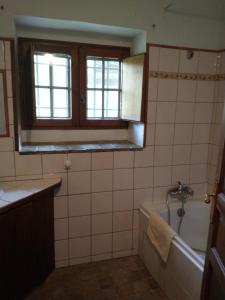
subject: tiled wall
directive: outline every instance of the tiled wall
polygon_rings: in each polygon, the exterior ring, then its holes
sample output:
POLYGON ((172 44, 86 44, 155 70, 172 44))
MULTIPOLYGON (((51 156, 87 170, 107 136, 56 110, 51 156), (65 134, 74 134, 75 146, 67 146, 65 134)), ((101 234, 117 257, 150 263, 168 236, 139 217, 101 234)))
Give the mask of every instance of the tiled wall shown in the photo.
POLYGON ((14 151, 12 93, 10 78, 10 61, 8 57, 8 42, 5 42, 6 57, 4 66, 8 71, 8 89, 11 132, 10 138, 0 139, 0 180, 27 179, 49 176, 60 175, 63 181, 61 187, 55 196, 55 235, 56 265, 60 266, 132 254, 137 252, 138 231, 138 205, 143 201, 153 201, 164 200, 168 188, 179 180, 192 186, 195 192, 195 197, 202 197, 206 190, 207 176, 208 148, 210 141, 210 130, 212 118, 215 84, 213 80, 178 79, 180 73, 188 73, 215 74, 216 53, 196 52, 192 60, 186 60, 186 51, 174 49, 150 47, 150 71, 163 72, 172 72, 167 79, 168 73, 149 78, 149 85, 147 139, 147 146, 143 151, 131 152, 113 152, 70 154, 20 155, 14 151), (67 158, 71 159, 72 165, 70 170, 65 170, 64 163, 67 158))

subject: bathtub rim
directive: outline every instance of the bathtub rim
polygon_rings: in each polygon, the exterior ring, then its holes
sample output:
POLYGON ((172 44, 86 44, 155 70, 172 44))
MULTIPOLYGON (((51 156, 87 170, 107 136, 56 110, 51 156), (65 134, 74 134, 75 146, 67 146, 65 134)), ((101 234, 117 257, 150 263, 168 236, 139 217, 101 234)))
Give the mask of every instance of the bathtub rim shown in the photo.
MULTIPOLYGON (((175 235, 175 236, 172 240, 172 244, 179 249, 182 253, 188 257, 192 263, 196 265, 197 269, 198 267, 201 272, 205 271, 204 270, 204 262, 202 258, 181 238, 177 235, 175 235)), ((149 201, 146 201, 142 203, 139 208, 140 212, 147 218, 151 217, 150 216, 147 210, 143 205, 148 202, 149 204, 149 201)), ((166 203, 161 201, 160 202, 152 204, 155 206, 162 205, 164 204, 166 207, 166 203)), ((202 202, 200 201, 195 201, 198 202, 202 202)))

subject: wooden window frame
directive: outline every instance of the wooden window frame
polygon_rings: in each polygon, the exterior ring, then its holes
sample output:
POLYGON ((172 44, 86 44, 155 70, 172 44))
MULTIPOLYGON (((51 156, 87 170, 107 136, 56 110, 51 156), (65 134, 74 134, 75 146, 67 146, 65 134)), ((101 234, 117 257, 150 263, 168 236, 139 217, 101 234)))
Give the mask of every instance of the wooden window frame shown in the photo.
POLYGON ((22 108, 23 116, 21 116, 21 121, 22 129, 113 129, 128 128, 128 122, 119 119, 111 120, 96 120, 86 119, 86 106, 81 101, 81 95, 84 95, 86 90, 86 56, 96 56, 117 58, 122 59, 129 56, 129 48, 123 47, 94 45, 56 41, 40 40, 23 38, 19 38, 18 43, 19 64, 20 84, 20 103, 22 108), (34 72, 33 53, 37 51, 53 53, 62 53, 71 55, 72 103, 72 119, 70 120, 43 119, 43 120, 35 118, 35 100, 34 77, 34 72))

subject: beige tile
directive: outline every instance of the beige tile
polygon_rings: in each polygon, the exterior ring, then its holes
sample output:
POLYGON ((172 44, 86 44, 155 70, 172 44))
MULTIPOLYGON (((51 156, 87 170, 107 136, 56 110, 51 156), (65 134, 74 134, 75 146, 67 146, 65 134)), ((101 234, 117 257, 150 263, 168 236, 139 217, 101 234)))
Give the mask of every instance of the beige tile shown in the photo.
POLYGON ((171 145, 173 143, 174 129, 174 125, 170 125, 166 124, 167 125, 160 124, 158 125, 156 125, 155 141, 155 145, 171 145))
POLYGON ((179 72, 184 73, 197 73, 198 59, 199 54, 198 51, 193 51, 194 53, 193 57, 190 59, 187 58, 187 50, 181 50, 180 53, 180 57, 179 72))
POLYGON ((158 82, 158 101, 176 101, 177 97, 177 90, 178 80, 172 79, 159 79, 158 82))
POLYGON ((178 70, 179 58, 180 50, 167 48, 160 48, 160 54, 159 67, 159 71, 170 72, 177 72, 178 70))
POLYGON ((191 144, 192 138, 192 136, 193 124, 176 124, 175 127, 174 143, 176 146, 176 144, 180 145, 185 144, 191 144))
POLYGON ((150 146, 153 145, 154 145, 155 133, 155 125, 147 125, 146 128, 147 132, 146 133, 146 145, 150 146))
POLYGON ((194 164, 207 163, 208 157, 208 144, 201 144, 199 145, 194 145, 192 146, 191 157, 191 164, 194 164))
POLYGON ((197 86, 196 101, 199 102, 213 102, 214 98, 215 82, 213 81, 198 81, 197 86))
POLYGON ((102 234, 104 235, 100 235, 92 236, 92 255, 95 255, 103 253, 107 253, 112 251, 112 234, 102 234))
POLYGON ((9 125, 13 125, 14 123, 14 109, 13 100, 12 98, 8 98, 8 113, 9 121, 9 125))
POLYGON ((195 114, 195 123, 210 123, 212 118, 213 103, 196 103, 195 114))
POLYGON ((89 153, 71 153, 69 154, 68 155, 68 160, 72 161, 71 162, 71 166, 70 171, 80 171, 91 170, 91 154, 89 153))
POLYGON ((172 161, 172 156, 173 150, 172 146, 155 146, 154 159, 154 165, 156 166, 160 166, 171 165, 172 161))
POLYGON ((43 168, 43 173, 49 173, 64 172, 66 171, 65 166, 65 162, 67 158, 67 155, 65 154, 44 154, 43 156, 42 154, 43 168))
POLYGON ((13 94, 12 83, 12 72, 8 70, 6 72, 6 79, 7 93, 7 97, 9 98, 13 98, 13 94))
POLYGON ((13 151, 14 149, 14 142, 12 138, 10 137, 11 138, 5 137, 7 138, 1 137, 0 140, 0 152, 6 152, 13 151))
POLYGON ((135 157, 134 166, 137 167, 146 167, 153 166, 154 151, 154 147, 148 147, 141 151, 136 151, 135 153, 135 157))
POLYGON ((89 237, 82 237, 80 238, 70 239, 69 242, 69 254, 70 258, 74 258, 81 257, 89 256, 91 252, 91 238, 89 237))
POLYGON ((196 86, 196 80, 178 80, 178 93, 177 100, 182 102, 195 102, 196 86))
POLYGON ((171 183, 172 172, 172 168, 169 166, 165 167, 155 167, 154 170, 154 186, 157 187, 169 186, 171 183))
POLYGON ((158 88, 158 79, 156 78, 149 78, 148 85, 148 101, 155 101, 157 100, 158 88))
POLYGON ((78 172, 72 172, 68 174, 68 183, 69 195, 75 194, 90 193, 91 189, 91 172, 89 171, 82 171, 78 172))
POLYGON ((113 211, 117 211, 132 210, 133 208, 133 190, 125 190, 121 191, 114 191, 113 194, 113 211))
POLYGON ((160 48, 158 47, 150 47, 149 50, 149 70, 153 71, 157 71, 158 70, 159 60, 159 54, 160 48))
POLYGON ((132 151, 124 151, 122 152, 114 152, 114 168, 132 168, 134 163, 134 152, 132 151))
POLYGON ((5 51, 4 42, 2 41, 0 41, 0 69, 4 70, 5 68, 5 51))
POLYGON ((108 169, 112 169, 113 167, 113 152, 100 152, 96 153, 92 153, 92 169, 95 170, 108 169))
POLYGON ((112 192, 104 192, 100 193, 92 193, 92 213, 95 214, 109 212, 113 211, 112 210, 112 192))
MULTIPOLYGON (((60 196, 67 195, 68 193, 68 186, 67 188, 68 182, 67 173, 57 173, 57 175, 58 176, 60 177, 62 181, 61 180, 61 184, 59 188, 55 189, 55 196, 60 196)), ((56 175, 55 174, 53 175, 49 175, 50 174, 46 175, 43 175, 43 177, 55 177, 56 175)))
POLYGON ((177 103, 176 119, 176 123, 193 123, 194 118, 194 114, 195 104, 193 103, 188 103, 185 102, 181 103, 177 103))
POLYGON ((144 189, 135 189, 134 192, 134 209, 139 209, 141 204, 144 202, 149 201, 153 201, 153 188, 148 188, 144 189))
POLYGON ((112 189, 112 170, 101 170, 99 171, 92 171, 92 192, 96 192, 111 191, 112 189))
POLYGON ((92 234, 96 234, 107 233, 112 232, 112 213, 108 213, 106 214, 101 214, 93 215, 92 218, 92 234))
POLYGON ((54 224, 54 230, 55 236, 55 240, 61 240, 68 239, 68 219, 66 218, 62 218, 64 219, 55 219, 54 224))
POLYGON ((147 110, 147 122, 148 124, 155 123, 156 119, 156 113, 157 103, 155 100, 154 102, 152 101, 153 102, 148 101, 147 110))
POLYGON ((153 186, 153 168, 151 167, 147 167, 149 168, 135 168, 134 171, 134 188, 148 188, 153 186))
POLYGON ((113 251, 115 251, 128 250, 132 248, 132 231, 126 231, 122 232, 117 232, 113 234, 113 251))
POLYGON ((217 103, 216 106, 215 122, 215 123, 220 124, 222 123, 223 116, 224 110, 224 103, 217 103))
POLYGON ((166 198, 167 193, 169 188, 173 186, 166 186, 164 187, 155 187, 153 191, 153 199, 154 203, 156 201, 164 201, 166 198))
POLYGON ((12 68, 11 65, 11 50, 10 43, 9 41, 5 41, 4 43, 5 47, 5 66, 7 70, 10 70, 12 68))
MULTIPOLYGON (((108 252, 110 253, 106 253, 94 255, 92 257, 92 261, 95 262, 100 261, 107 260, 112 258, 112 252, 108 252)), ((103 244, 105 245, 108 243, 103 244)))
POLYGON ((133 189, 133 169, 115 169, 113 172, 113 189, 116 190, 122 190, 133 189))
POLYGON ((68 198, 69 197, 65 196, 54 197, 54 218, 66 218, 68 215, 68 198))
POLYGON ((62 240, 58 241, 55 241, 55 259, 56 261, 60 260, 64 260, 68 259, 68 240, 62 240))
POLYGON ((191 146, 189 145, 176 145, 175 147, 174 145, 173 156, 173 163, 174 165, 185 164, 189 164, 190 162, 191 150, 191 146))
POLYGON ((173 185, 177 184, 178 181, 180 181, 185 184, 189 184, 189 183, 190 165, 180 165, 178 166, 173 166, 172 169, 172 183, 173 185))
POLYGON ((82 194, 78 195, 73 195, 68 197, 69 209, 69 215, 70 217, 75 216, 89 215, 91 212, 91 194, 82 194))
POLYGON ((205 143, 209 143, 210 133, 210 124, 195 124, 193 130, 193 143, 196 144, 205 143))
POLYGON ((157 105, 157 109, 156 122, 159 123, 174 123, 175 121, 176 103, 174 102, 159 102, 157 105))
POLYGON ((16 152, 15 157, 16 170, 16 174, 17 176, 22 175, 29 175, 42 174, 42 170, 41 155, 20 155, 20 154, 16 152))
POLYGON ((190 171, 190 183, 202 183, 206 181, 207 167, 207 165, 205 164, 199 164, 197 165, 192 165, 190 171))
POLYGON ((199 58, 198 73, 203 74, 216 74, 216 60, 217 54, 213 52, 206 52, 200 51, 199 54, 199 58))
POLYGON ((139 214, 139 210, 137 209, 133 211, 133 229, 139 229, 139 218, 140 218, 139 214))
POLYGON ((79 217, 75 217, 69 218, 69 237, 72 238, 84 236, 89 236, 91 232, 91 217, 89 216, 81 216, 79 217))
POLYGON ((115 212, 113 215, 113 231, 115 232, 120 231, 131 230, 132 228, 132 224, 133 220, 132 211, 126 211, 124 212, 115 212))

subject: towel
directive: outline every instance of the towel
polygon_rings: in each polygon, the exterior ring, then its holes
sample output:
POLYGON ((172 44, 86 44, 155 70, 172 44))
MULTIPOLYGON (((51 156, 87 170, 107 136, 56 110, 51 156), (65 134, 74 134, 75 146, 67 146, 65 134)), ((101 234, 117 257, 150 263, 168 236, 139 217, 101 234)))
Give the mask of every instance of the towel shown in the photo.
POLYGON ((147 230, 147 234, 154 247, 155 247, 162 260, 166 263, 168 258, 170 248, 172 240, 176 233, 162 218, 159 214, 152 212, 150 214, 148 227, 147 230))

